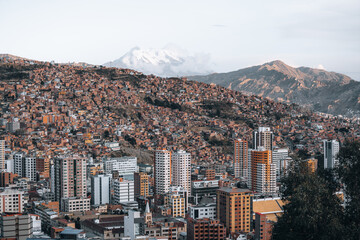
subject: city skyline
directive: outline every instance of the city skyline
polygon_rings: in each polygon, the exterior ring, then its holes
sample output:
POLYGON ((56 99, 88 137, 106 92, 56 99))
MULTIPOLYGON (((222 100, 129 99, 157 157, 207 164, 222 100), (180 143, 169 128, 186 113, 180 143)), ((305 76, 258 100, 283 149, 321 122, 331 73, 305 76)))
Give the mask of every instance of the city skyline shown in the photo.
POLYGON ((85 62, 99 65, 119 58, 136 46, 147 49, 160 49, 172 43, 190 54, 207 56, 214 72, 227 72, 275 60, 281 60, 294 67, 305 66, 319 68, 346 74, 359 82, 360 76, 358 69, 360 62, 359 55, 360 51, 359 42, 360 2, 351 0, 343 1, 303 1, 298 3, 280 0, 269 2, 247 2, 231 1, 224 3, 213 1, 174 1, 170 3, 165 1, 104 1, 31 1, 0 1, 0 28, 5 37, 0 40, 0 53, 7 53, 37 60, 61 62, 85 62))

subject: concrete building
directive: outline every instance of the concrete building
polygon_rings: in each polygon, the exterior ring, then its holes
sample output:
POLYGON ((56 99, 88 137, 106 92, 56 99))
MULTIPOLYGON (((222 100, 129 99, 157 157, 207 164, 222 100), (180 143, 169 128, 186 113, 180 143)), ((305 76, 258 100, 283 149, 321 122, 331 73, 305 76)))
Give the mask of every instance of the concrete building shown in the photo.
POLYGON ((264 214, 259 213, 255 213, 255 239, 258 240, 271 240, 272 238, 272 229, 273 223, 267 219, 266 215, 264 214))
POLYGON ((110 202, 110 193, 111 179, 111 175, 97 175, 91 177, 91 203, 92 205, 96 205, 109 204, 110 202))
POLYGON ((134 201, 134 181, 125 180, 121 179, 116 179, 114 180, 113 180, 112 184, 114 192, 112 200, 113 204, 118 204, 126 202, 130 202, 134 201))
POLYGON ((283 161, 289 158, 289 150, 286 148, 274 148, 272 151, 272 163, 276 164, 276 176, 280 179, 281 165, 285 162, 283 161))
POLYGON ((172 154, 171 158, 172 174, 172 185, 177 186, 181 186, 185 189, 186 189, 188 193, 191 193, 191 154, 186 152, 187 151, 180 150, 172 154))
POLYGON ((26 239, 31 237, 32 233, 32 219, 31 215, 25 214, 2 214, 0 218, 0 222, 1 236, 2 238, 9 239, 26 240, 26 239))
POLYGON ((37 181, 36 170, 36 157, 34 156, 26 156, 24 152, 19 152, 14 154, 14 173, 19 175, 17 176, 21 177, 25 177, 29 179, 31 181, 37 181))
POLYGON ((185 217, 185 213, 186 199, 182 196, 180 194, 176 193, 171 194, 169 193, 165 198, 165 205, 170 207, 171 208, 171 212, 173 217, 185 217))
POLYGON ((10 213, 21 213, 24 211, 24 207, 27 202, 28 202, 24 191, 17 190, 15 189, 7 188, 2 192, 0 194, 0 213, 5 213, 3 212, 10 213))
POLYGON ((196 181, 192 181, 192 194, 191 194, 194 198, 194 204, 198 204, 204 196, 209 197, 216 197, 216 190, 219 189, 219 180, 208 180, 200 181, 202 180, 198 180, 196 181))
POLYGON ((189 214, 191 218, 195 219, 208 218, 212 219, 216 219, 216 203, 211 203, 207 204, 202 204, 195 206, 190 206, 189 209, 189 214))
POLYGON ((276 192, 276 164, 272 164, 272 154, 270 150, 266 150, 264 147, 259 147, 258 150, 253 150, 251 153, 251 163, 250 167, 249 172, 251 176, 248 180, 248 187, 252 190, 257 192, 260 194, 272 194, 276 192))
MULTIPOLYGON (((55 186, 54 190, 55 194, 55 199, 60 202, 60 208, 64 211, 63 203, 67 203, 67 209, 69 209, 69 205, 74 202, 74 198, 78 198, 82 203, 84 201, 81 200, 87 197, 86 171, 86 159, 82 157, 75 155, 66 155, 62 156, 59 156, 55 158, 54 174, 53 175, 55 180, 54 182, 55 186), (72 198, 68 201, 62 201, 67 198, 72 198)), ((79 209, 83 209, 80 206, 79 209)))
POLYGON ((338 164, 338 160, 337 155, 339 152, 339 142, 335 140, 325 140, 323 141, 324 155, 324 168, 333 168, 337 166, 338 164))
POLYGON ((134 191, 135 197, 137 197, 141 196, 145 197, 149 196, 149 177, 147 173, 143 172, 138 172, 140 173, 134 173, 134 191))
POLYGON ((41 228, 42 226, 42 231, 44 231, 46 233, 50 233, 51 225, 51 220, 58 217, 58 212, 55 211, 43 205, 39 204, 40 205, 35 206, 34 210, 35 214, 39 215, 42 223, 41 228))
POLYGON ((254 131, 253 136, 253 148, 256 149, 260 147, 264 147, 266 150, 270 150, 270 152, 273 148, 273 133, 270 129, 270 127, 259 127, 257 131, 254 131))
POLYGON ((104 169, 106 174, 111 174, 114 172, 118 172, 119 176, 127 180, 133 180, 133 174, 138 171, 137 162, 137 158, 135 157, 121 157, 119 158, 113 158, 105 159, 104 162, 104 169))
POLYGON ((210 240, 208 239, 217 240, 225 240, 227 235, 226 233, 226 229, 223 224, 221 224, 219 220, 217 220, 206 218, 195 220, 197 219, 193 219, 189 218, 187 222, 187 240, 210 240))
POLYGON ((131 210, 128 212, 128 216, 125 216, 124 219, 124 236, 126 237, 130 237, 131 240, 138 239, 139 236, 144 235, 145 226, 144 222, 144 218, 140 216, 140 212, 131 210))
POLYGON ((172 178, 171 173, 171 152, 166 150, 167 149, 160 149, 155 151, 155 162, 154 166, 155 188, 155 194, 166 194, 169 190, 169 186, 170 188, 172 178))
POLYGON ((252 231, 251 221, 252 219, 252 201, 253 195, 252 191, 247 189, 233 188, 222 188, 217 191, 217 217, 223 225, 224 224, 229 234, 242 231, 247 233, 252 231))
POLYGON ((89 211, 90 209, 90 198, 80 197, 72 197, 68 198, 64 198, 62 199, 61 208, 63 212, 80 212, 89 211))
POLYGON ((248 142, 245 140, 239 139, 235 139, 234 142, 234 158, 233 162, 234 172, 235 178, 241 178, 239 177, 247 178, 248 176, 248 168, 247 170, 248 164, 248 142))
POLYGON ((5 140, 0 140, 0 171, 6 170, 5 169, 5 140))

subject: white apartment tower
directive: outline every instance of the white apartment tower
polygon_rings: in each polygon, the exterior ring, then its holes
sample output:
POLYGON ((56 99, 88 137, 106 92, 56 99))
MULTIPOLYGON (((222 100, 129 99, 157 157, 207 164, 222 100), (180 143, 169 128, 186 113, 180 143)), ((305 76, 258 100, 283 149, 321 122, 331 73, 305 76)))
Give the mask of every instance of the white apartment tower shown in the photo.
POLYGON ((180 150, 175 153, 172 154, 172 164, 171 162, 172 168, 172 185, 176 186, 180 186, 184 188, 190 195, 191 191, 191 154, 186 152, 187 151, 180 150))
POLYGON ((169 190, 169 188, 171 184, 171 152, 165 149, 159 149, 155 151, 155 162, 154 166, 155 184, 155 193, 158 194, 166 194, 169 190))
POLYGON ((324 168, 333 168, 337 166, 338 164, 338 160, 337 155, 339 152, 339 142, 335 140, 325 140, 323 141, 324 145, 324 168))
POLYGON ((273 133, 270 129, 270 127, 259 127, 257 131, 254 131, 253 136, 253 147, 254 149, 258 149, 259 147, 263 147, 267 150, 272 150, 273 146, 273 133))
POLYGON ((112 186, 114 191, 114 194, 112 199, 112 203, 114 204, 118 204, 126 202, 134 201, 134 181, 125 180, 121 179, 117 179, 112 182, 112 186))
POLYGON ((36 157, 32 156, 25 156, 24 152, 19 152, 15 154, 14 153, 13 159, 14 157, 14 173, 19 175, 17 176, 22 177, 30 178, 28 179, 31 181, 35 181, 37 180, 36 175, 36 157))
POLYGON ((91 176, 91 203, 92 205, 96 205, 109 204, 110 202, 110 193, 111 175, 99 175, 95 176, 91 176))

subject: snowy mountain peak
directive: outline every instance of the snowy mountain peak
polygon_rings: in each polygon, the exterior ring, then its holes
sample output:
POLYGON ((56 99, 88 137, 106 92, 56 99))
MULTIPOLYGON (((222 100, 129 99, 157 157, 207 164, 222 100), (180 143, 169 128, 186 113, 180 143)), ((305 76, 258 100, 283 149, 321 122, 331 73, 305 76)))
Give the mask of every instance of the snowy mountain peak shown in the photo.
POLYGON ((142 49, 138 47, 133 48, 119 59, 103 64, 109 67, 128 68, 137 70, 145 73, 146 74, 153 74, 166 77, 175 76, 197 75, 202 74, 211 73, 209 58, 206 54, 200 54, 190 55, 185 51, 178 48, 173 45, 160 49, 142 49))

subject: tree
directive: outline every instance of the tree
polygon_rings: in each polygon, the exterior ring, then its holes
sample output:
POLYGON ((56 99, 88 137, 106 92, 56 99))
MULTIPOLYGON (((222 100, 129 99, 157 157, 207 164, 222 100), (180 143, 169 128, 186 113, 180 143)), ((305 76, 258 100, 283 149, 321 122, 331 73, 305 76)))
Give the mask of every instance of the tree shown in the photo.
POLYGON ((332 189, 328 187, 328 183, 325 179, 310 171, 305 161, 295 160, 289 171, 288 175, 282 179, 282 188, 281 190, 282 198, 286 203, 283 207, 284 213, 278 219, 277 223, 274 224, 273 235, 273 239, 308 239, 341 239, 343 230, 342 226, 342 216, 343 210, 340 204, 340 199, 337 197, 332 189))
POLYGON ((360 141, 347 141, 344 145, 340 150, 338 156, 339 162, 339 166, 337 170, 338 175, 341 182, 344 186, 345 197, 346 201, 345 208, 345 214, 346 230, 344 234, 346 235, 347 239, 360 239, 360 141))

